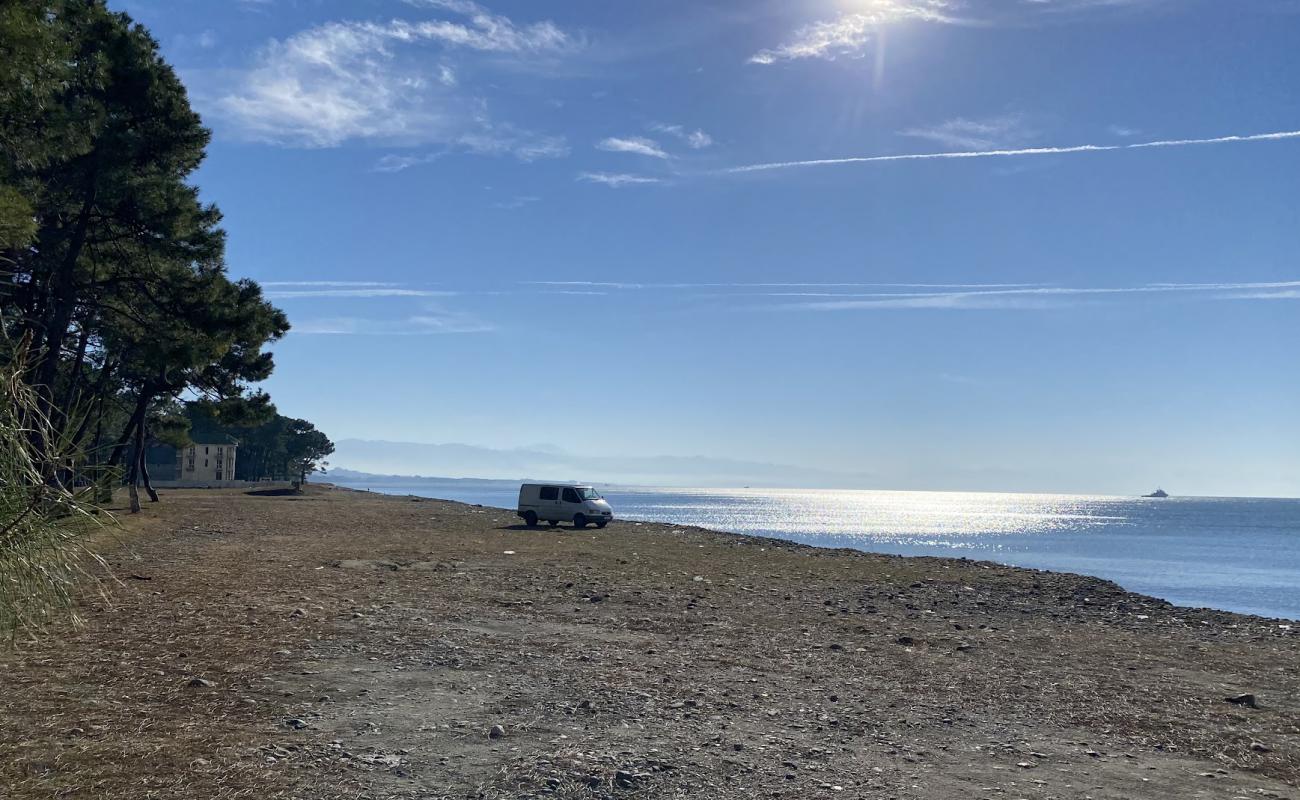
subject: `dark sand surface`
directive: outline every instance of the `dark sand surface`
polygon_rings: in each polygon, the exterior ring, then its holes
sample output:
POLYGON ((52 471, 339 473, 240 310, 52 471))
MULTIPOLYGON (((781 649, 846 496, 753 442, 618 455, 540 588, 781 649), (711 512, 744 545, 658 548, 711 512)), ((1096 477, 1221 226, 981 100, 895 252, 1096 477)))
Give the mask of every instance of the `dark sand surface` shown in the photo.
POLYGON ((510 511, 314 487, 303 496, 217 491, 168 491, 102 549, 118 581, 83 599, 84 626, 0 651, 0 798, 659 798, 1295 798, 1300 783, 1300 633, 1271 620, 1173 607, 1095 579, 942 559, 910 559, 817 549, 680 527, 617 522, 604 530, 524 529, 510 511), (1254 694, 1257 709, 1224 699, 1254 694))

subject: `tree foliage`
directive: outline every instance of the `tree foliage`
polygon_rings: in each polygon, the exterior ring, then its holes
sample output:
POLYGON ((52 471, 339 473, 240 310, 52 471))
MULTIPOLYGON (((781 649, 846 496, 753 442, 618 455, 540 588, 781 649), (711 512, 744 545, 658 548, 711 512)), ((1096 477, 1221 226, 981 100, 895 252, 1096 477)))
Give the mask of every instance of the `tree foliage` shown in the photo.
POLYGON ((257 481, 269 479, 306 481, 310 475, 324 470, 324 459, 334 452, 334 445, 325 434, 318 430, 308 421, 275 414, 256 424, 248 424, 248 417, 232 416, 228 408, 223 416, 219 405, 208 403, 196 403, 189 406, 190 438, 197 441, 214 442, 233 442, 239 446, 235 475, 240 480, 257 481))
POLYGON ((0 410, 0 627, 19 618, 17 597, 58 597, 69 569, 66 535, 91 485, 109 491, 125 475, 137 510, 136 484, 143 482, 150 495, 143 452, 152 443, 184 444, 191 421, 185 404, 199 402, 219 424, 255 429, 275 422, 284 430, 274 455, 278 471, 303 476, 333 447, 307 423, 278 417, 268 396, 254 388, 275 366, 268 348, 290 328, 284 314, 266 301, 257 283, 230 277, 225 261, 226 236, 218 208, 203 201, 191 178, 203 160, 210 135, 189 103, 186 90, 147 30, 99 0, 5 0, 0 3, 0 388, 5 406, 0 410))

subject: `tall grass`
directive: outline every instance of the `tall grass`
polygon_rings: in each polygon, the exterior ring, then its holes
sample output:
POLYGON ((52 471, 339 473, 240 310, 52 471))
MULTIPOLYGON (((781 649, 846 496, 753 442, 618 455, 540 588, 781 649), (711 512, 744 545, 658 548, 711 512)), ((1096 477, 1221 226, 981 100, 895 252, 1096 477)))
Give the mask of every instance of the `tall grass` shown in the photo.
POLYGON ((57 619, 77 619, 72 610, 73 593, 90 555, 81 543, 84 535, 96 524, 90 510, 61 477, 68 465, 51 421, 41 413, 36 394, 23 379, 24 358, 19 354, 0 365, 0 637, 11 638, 23 630, 38 631, 57 619))

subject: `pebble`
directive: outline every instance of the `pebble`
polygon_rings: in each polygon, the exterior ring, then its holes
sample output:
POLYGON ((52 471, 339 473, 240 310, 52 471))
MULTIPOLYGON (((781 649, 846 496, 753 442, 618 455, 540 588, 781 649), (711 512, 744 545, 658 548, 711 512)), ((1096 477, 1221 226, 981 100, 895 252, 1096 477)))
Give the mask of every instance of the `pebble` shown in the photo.
POLYGON ((1247 693, 1225 698, 1227 702, 1250 708, 1258 708, 1255 695, 1247 693))
POLYGON ((209 688, 215 685, 213 682, 199 677, 195 677, 187 682, 187 686, 194 688, 209 688))
POLYGON ((505 734, 505 729, 502 725, 498 724, 492 726, 488 733, 489 739, 501 739, 505 734))

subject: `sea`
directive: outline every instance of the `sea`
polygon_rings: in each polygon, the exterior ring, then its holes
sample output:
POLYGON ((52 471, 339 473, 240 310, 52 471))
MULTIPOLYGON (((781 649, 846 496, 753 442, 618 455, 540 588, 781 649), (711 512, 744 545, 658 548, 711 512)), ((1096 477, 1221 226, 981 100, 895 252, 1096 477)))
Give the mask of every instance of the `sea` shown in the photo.
MULTIPOLYGON (((599 487, 620 519, 698 526, 724 531, 779 538, 816 546, 915 556, 965 557, 1017 566, 1090 575, 1112 580, 1125 588, 1185 606, 1211 608, 1300 621, 1300 499, 1181 497, 1155 498, 999 493, 747 489, 652 489, 599 487)), ((511 509, 516 508, 518 483, 427 479, 409 482, 332 479, 338 484, 391 494, 424 496, 511 509)))

